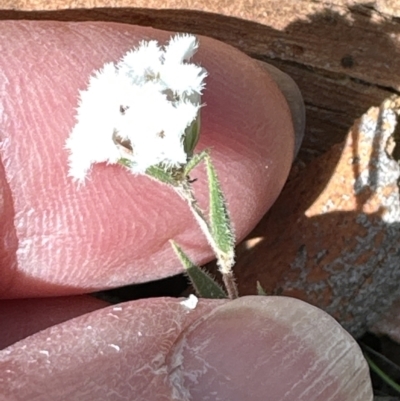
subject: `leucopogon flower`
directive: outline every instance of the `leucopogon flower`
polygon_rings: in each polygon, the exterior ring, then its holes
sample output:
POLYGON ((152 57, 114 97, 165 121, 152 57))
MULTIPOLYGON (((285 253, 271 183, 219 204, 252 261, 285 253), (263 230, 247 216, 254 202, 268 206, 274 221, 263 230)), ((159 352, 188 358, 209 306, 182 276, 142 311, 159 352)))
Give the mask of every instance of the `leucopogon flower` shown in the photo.
POLYGON ((205 85, 204 80, 208 73, 205 69, 189 61, 198 49, 198 42, 195 36, 186 34, 178 34, 170 39, 166 47, 160 47, 157 41, 142 41, 137 48, 127 52, 117 64, 107 63, 90 78, 88 88, 80 93, 80 101, 77 110, 77 122, 66 143, 66 147, 69 151, 69 175, 78 181, 83 182, 93 164, 104 162, 113 164, 125 161, 132 173, 143 175, 150 166, 161 165, 168 168, 176 168, 187 163, 188 159, 198 138, 190 139, 190 150, 185 144, 185 137, 189 135, 198 135, 199 111, 201 107, 201 95, 205 85))

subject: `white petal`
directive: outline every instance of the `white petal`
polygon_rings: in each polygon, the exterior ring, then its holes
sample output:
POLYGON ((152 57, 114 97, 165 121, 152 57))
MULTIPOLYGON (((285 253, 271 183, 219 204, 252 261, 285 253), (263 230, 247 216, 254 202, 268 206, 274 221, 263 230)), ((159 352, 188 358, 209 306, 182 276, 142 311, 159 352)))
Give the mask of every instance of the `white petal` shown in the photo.
POLYGON ((78 121, 71 133, 67 141, 66 146, 70 151, 69 162, 70 169, 69 174, 79 180, 83 180, 91 165, 95 163, 107 161, 112 163, 116 161, 115 147, 112 141, 115 119, 118 118, 119 110, 118 94, 119 78, 113 64, 106 64, 103 69, 90 78, 88 89, 80 93, 80 103, 78 108, 77 117, 78 121))
POLYGON ((168 44, 165 48, 164 59, 164 64, 179 64, 184 61, 188 61, 196 52, 198 48, 198 42, 196 37, 192 35, 186 34, 178 34, 171 38, 168 44))
POLYGON ((128 139, 133 143, 144 140, 155 133, 162 130, 164 119, 171 105, 166 99, 165 95, 158 91, 156 86, 150 86, 146 84, 145 86, 133 88, 131 95, 127 103, 129 107, 126 111, 124 116, 119 117, 117 128, 121 136, 128 139))
POLYGON ((159 69, 161 66, 161 61, 163 53, 159 46, 157 41, 150 41, 148 42, 142 41, 139 46, 139 47, 132 51, 129 51, 116 66, 121 74, 126 75, 131 78, 132 82, 138 84, 142 84, 151 78, 157 76, 159 69))
POLYGON ((164 84, 168 88, 180 95, 184 93, 190 94, 195 92, 201 94, 205 85, 204 80, 207 75, 207 71, 203 68, 194 64, 189 64, 169 65, 169 64, 163 66, 161 70, 160 79, 164 84))
POLYGON ((201 105, 185 101, 182 101, 176 105, 171 117, 170 122, 174 126, 177 131, 179 130, 183 132, 197 117, 201 105))
POLYGON ((134 164, 132 171, 139 173, 145 171, 149 166, 161 163, 177 166, 187 161, 187 156, 183 148, 183 137, 185 128, 195 118, 197 111, 197 107, 191 104, 182 106, 187 110, 182 111, 182 107, 178 107, 167 100, 166 96, 158 92, 154 92, 150 89, 143 86, 140 92, 139 101, 127 110, 125 116, 121 118, 121 123, 119 126, 119 132, 125 137, 130 139, 133 149, 133 156, 134 164))

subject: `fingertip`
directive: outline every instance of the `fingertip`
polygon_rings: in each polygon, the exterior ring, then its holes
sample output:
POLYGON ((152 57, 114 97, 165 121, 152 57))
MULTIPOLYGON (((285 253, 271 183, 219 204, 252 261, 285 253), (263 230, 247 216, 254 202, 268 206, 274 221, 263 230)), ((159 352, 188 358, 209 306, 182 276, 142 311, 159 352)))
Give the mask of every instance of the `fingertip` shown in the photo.
POLYGON ((357 344, 343 328, 324 312, 301 301, 283 297, 266 297, 254 296, 241 298, 220 306, 185 330, 175 345, 169 357, 170 380, 182 398, 196 401, 212 399, 228 399, 232 401, 247 399, 262 401, 266 399, 296 401, 331 401, 335 400, 356 401, 372 400, 372 392, 367 365, 357 344))
POLYGON ((296 157, 303 141, 306 121, 305 106, 301 92, 295 81, 287 74, 270 64, 260 61, 259 60, 259 65, 269 73, 283 94, 288 104, 291 114, 295 136, 295 141, 294 158, 296 157))

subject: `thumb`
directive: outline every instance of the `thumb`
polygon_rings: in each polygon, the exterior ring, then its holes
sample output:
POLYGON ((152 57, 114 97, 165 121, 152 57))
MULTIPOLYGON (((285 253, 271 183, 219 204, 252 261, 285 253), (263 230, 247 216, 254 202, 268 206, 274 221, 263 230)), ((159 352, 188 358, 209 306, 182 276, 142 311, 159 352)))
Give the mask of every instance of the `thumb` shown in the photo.
POLYGON ((171 380, 181 398, 199 401, 211 399, 237 401, 250 399, 254 401, 262 400, 331 401, 363 401, 372 400, 372 395, 368 367, 356 342, 334 319, 321 310, 294 298, 249 296, 239 298, 216 308, 183 331, 170 353, 168 361, 171 371, 171 380))

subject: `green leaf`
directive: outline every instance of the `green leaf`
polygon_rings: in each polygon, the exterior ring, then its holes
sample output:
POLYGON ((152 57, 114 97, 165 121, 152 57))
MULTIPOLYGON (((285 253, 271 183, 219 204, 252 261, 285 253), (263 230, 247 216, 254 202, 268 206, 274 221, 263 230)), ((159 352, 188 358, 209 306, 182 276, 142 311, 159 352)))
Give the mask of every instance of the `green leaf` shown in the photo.
POLYGON ((178 184, 177 180, 173 177, 172 172, 168 171, 163 168, 159 166, 155 165, 150 167, 146 170, 146 174, 151 177, 157 181, 161 182, 168 185, 175 186, 178 184))
POLYGON ((200 110, 197 115, 196 119, 194 119, 190 126, 188 126, 185 130, 184 142, 183 142, 185 153, 190 156, 192 156, 194 149, 198 142, 200 134, 200 110))
POLYGON ((188 162, 185 167, 183 172, 184 176, 188 176, 193 169, 203 160, 208 156, 208 150, 205 150, 201 152, 194 155, 193 156, 188 162))
POLYGON ((206 163, 209 186, 210 203, 209 208, 209 216, 211 231, 211 233, 218 248, 221 253, 218 257, 219 261, 219 265, 222 273, 229 273, 234 263, 234 254, 235 238, 228 211, 227 204, 221 189, 216 172, 210 157, 205 157, 206 163))
POLYGON ((388 375, 381 369, 378 366, 365 352, 364 356, 367 361, 370 368, 373 371, 388 385, 392 387, 394 390, 400 394, 400 385, 398 384, 388 375))
POLYGON ((185 269, 191 283, 197 293, 198 296, 204 298, 219 299, 223 299, 227 298, 227 296, 218 283, 216 283, 212 277, 198 266, 194 264, 184 252, 175 242, 171 240, 171 244, 175 252, 179 258, 185 269))
POLYGON ((267 294, 263 287, 262 287, 260 282, 257 279, 257 295, 263 296, 267 296, 267 294))

